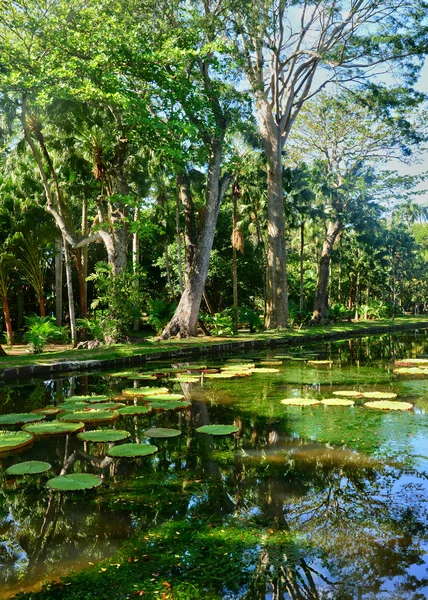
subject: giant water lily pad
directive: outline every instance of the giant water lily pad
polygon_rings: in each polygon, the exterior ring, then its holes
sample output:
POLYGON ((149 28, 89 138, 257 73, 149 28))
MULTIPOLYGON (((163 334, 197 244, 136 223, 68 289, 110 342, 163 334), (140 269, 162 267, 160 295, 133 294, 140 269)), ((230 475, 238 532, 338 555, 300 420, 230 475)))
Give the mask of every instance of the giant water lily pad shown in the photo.
POLYGON ((0 453, 25 447, 30 444, 33 440, 33 436, 29 433, 24 431, 15 432, 5 431, 0 431, 0 453))
POLYGON ((364 403, 365 407, 373 409, 386 410, 394 410, 405 411, 413 409, 413 405, 409 403, 405 402, 395 401, 381 400, 379 401, 373 401, 364 403))
POLYGON ((374 391, 372 392, 363 392, 362 394, 364 398, 372 399, 376 399, 391 400, 397 398, 397 394, 390 392, 386 392, 374 391))
POLYGON ((279 366, 283 364, 282 361, 278 360, 264 360, 260 361, 260 363, 261 366, 279 366))
POLYGON ((74 422, 91 423, 100 422, 111 421, 119 417, 119 412, 112 410, 112 411, 93 409, 89 410, 82 410, 70 412, 66 412, 65 414, 61 414, 58 418, 60 421, 69 422, 74 422))
POLYGON ((77 437, 85 442, 100 443, 116 442, 128 438, 131 434, 127 431, 123 430, 105 429, 95 430, 79 433, 77 437))
POLYGON ((428 376, 428 370, 426 369, 421 368, 417 367, 401 367, 393 369, 393 373, 399 375, 405 375, 424 376, 428 376))
POLYGON ((69 402, 92 402, 90 403, 99 402, 103 402, 108 400, 108 396, 104 395, 89 395, 83 396, 72 396, 67 398, 66 401, 69 402))
POLYGON ((281 404, 283 404, 287 406, 311 406, 316 405, 321 403, 317 400, 312 398, 289 398, 281 400, 281 404))
POLYGON ((32 413, 37 414, 42 414, 47 416, 51 416, 55 415, 59 413, 59 408, 55 406, 48 406, 40 408, 39 408, 32 411, 32 413))
POLYGON ((129 375, 125 377, 128 379, 137 380, 135 381, 144 380, 155 381, 158 377, 154 374, 132 374, 134 375, 129 375))
POLYGON ((35 422, 44 420, 47 416, 43 414, 29 413, 11 413, 4 415, 0 415, 0 425, 19 425, 27 423, 35 422))
POLYGON ((428 359, 420 358, 409 358, 411 359, 407 359, 397 360, 393 363, 397 366, 404 366, 402 367, 411 366, 427 366, 428 368, 428 359))
POLYGON ((332 392, 333 395, 341 397, 357 398, 361 398, 363 395, 362 393, 357 391, 351 390, 338 390, 340 391, 336 391, 332 392))
POLYGON ((75 422, 69 423, 61 422, 56 420, 51 422, 29 424, 24 426, 23 430, 34 435, 39 436, 62 435, 67 434, 71 434, 80 431, 84 428, 84 422, 75 422))
POLYGON ((119 409, 118 412, 120 415, 125 416, 131 415, 132 416, 136 416, 150 413, 153 409, 149 406, 136 406, 132 405, 134 406, 126 406, 119 409))
POLYGON ((262 367, 259 367, 251 369, 251 373, 256 374, 269 374, 278 373, 281 371, 280 370, 276 368, 262 367))
POLYGON ((161 438, 166 438, 175 437, 181 435, 181 431, 177 429, 167 428, 151 428, 144 431, 144 436, 148 437, 161 438))
POLYGON ((226 362, 233 363, 241 364, 246 363, 252 363, 255 361, 252 359, 234 358, 230 358, 226 360, 226 362))
POLYGON ((159 401, 157 402, 172 401, 179 401, 184 400, 185 396, 181 394, 176 394, 170 393, 168 394, 160 394, 152 396, 146 396, 144 397, 144 401, 148 402, 159 401))
POLYGON ((169 400, 167 401, 156 401, 150 402, 150 406, 153 410, 158 411, 175 410, 188 408, 192 404, 187 401, 179 401, 169 400))
POLYGON ((329 366, 333 364, 333 361, 329 360, 308 360, 307 363, 308 365, 315 366, 329 366))
POLYGON ((135 371, 121 371, 117 372, 108 372, 107 375, 111 377, 122 378, 130 378, 135 375, 139 375, 139 373, 135 371))
POLYGON ((104 402, 102 403, 98 403, 92 404, 90 403, 85 406, 89 409, 102 410, 115 410, 125 406, 125 404, 120 402, 104 402))
POLYGON ((100 486, 102 482, 101 478, 92 474, 78 473, 73 474, 64 475, 48 480, 46 485, 53 490, 62 491, 75 491, 91 489, 100 486))
POLYGON ((216 425, 208 425, 197 428, 196 431, 199 433, 203 433, 213 435, 227 435, 236 433, 239 431, 239 427, 232 425, 226 425, 218 424, 216 425))
POLYGON ((108 455, 112 457, 130 457, 128 458, 148 456, 155 453, 159 450, 156 446, 152 445, 141 444, 135 443, 129 443, 116 446, 112 448, 108 451, 108 455))
POLYGON ((186 371, 193 370, 202 370, 207 369, 207 365, 183 365, 183 367, 186 371))
POLYGON ((169 392, 168 388, 162 387, 157 388, 155 387, 144 386, 139 388, 127 388, 122 391, 123 394, 129 396, 143 396, 150 395, 165 394, 169 392))
POLYGON ((344 398, 336 397, 338 398, 328 398, 321 400, 321 403, 327 406, 351 406, 355 404, 356 403, 352 400, 344 398))
POLYGON ((227 365, 221 368, 222 371, 247 371, 251 369, 255 368, 256 365, 253 363, 245 363, 239 364, 240 363, 236 364, 227 365))
POLYGON ((236 377, 237 377, 237 372, 233 371, 223 371, 225 372, 210 374, 206 374, 204 377, 208 379, 232 379, 236 377))
POLYGON ((201 380, 200 379, 199 377, 191 376, 181 376, 183 377, 179 377, 171 378, 169 381, 176 383, 186 383, 188 384, 197 383, 201 380))
POLYGON ((63 411, 73 411, 86 408, 89 405, 85 402, 79 402, 77 401, 73 402, 69 402, 67 401, 58 405, 58 408, 63 411))
POLYGON ((10 475, 27 475, 38 474, 43 473, 51 469, 51 465, 49 463, 41 461, 27 461, 13 465, 7 469, 6 468, 6 473, 10 475))

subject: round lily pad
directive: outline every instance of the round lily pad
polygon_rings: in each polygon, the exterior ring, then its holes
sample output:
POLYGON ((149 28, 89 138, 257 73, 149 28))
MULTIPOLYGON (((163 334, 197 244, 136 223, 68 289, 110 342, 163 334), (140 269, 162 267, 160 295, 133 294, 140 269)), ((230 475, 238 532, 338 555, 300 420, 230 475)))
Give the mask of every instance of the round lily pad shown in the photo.
POLYGON ((47 487, 59 491, 76 491, 90 489, 100 486, 102 482, 101 478, 92 474, 78 473, 73 474, 64 475, 48 480, 47 487))
POLYGON ((355 404, 356 403, 352 400, 344 398, 338 398, 340 397, 336 398, 329 398, 321 400, 321 403, 328 406, 351 406, 355 404))
POLYGON ((340 391, 336 391, 332 392, 333 395, 341 397, 358 398, 362 398, 363 394, 357 391, 351 390, 338 390, 340 391))
POLYGON ((254 374, 269 374, 278 373, 281 371, 280 370, 276 368, 262 367, 259 367, 251 369, 251 372, 254 374))
POLYGON ((221 368, 222 371, 244 371, 249 370, 255 368, 256 365, 253 363, 246 363, 242 364, 235 364, 227 365, 221 368))
POLYGON ((23 430, 34 435, 39 436, 45 436, 67 434, 71 434, 80 431, 84 428, 84 422, 79 422, 67 423, 56 420, 51 422, 29 424, 24 426, 23 430))
POLYGON ((197 383, 201 380, 200 379, 199 377, 186 376, 188 377, 183 376, 179 377, 171 378, 169 381, 176 383, 186 383, 190 384, 193 383, 197 383))
POLYGON ((428 370, 417 367, 400 367, 392 370, 394 374, 403 375, 412 375, 427 376, 428 374, 428 370))
POLYGON ((135 375, 139 375, 139 373, 134 371, 119 371, 117 372, 110 372, 106 374, 110 376, 110 377, 125 378, 131 377, 135 375))
POLYGON ((119 409, 118 408, 118 413, 123 416, 131 415, 134 416, 138 415, 147 414, 151 412, 152 408, 149 406, 136 406, 132 405, 134 406, 126 406, 119 409))
POLYGON ((85 402, 80 402, 76 401, 74 402, 65 402, 58 405, 58 409, 68 411, 73 411, 86 408, 89 405, 85 402))
POLYGON ((49 463, 41 461, 25 461, 27 462, 18 463, 6 469, 6 473, 10 475, 24 475, 39 474, 47 471, 51 469, 51 465, 49 463))
POLYGON ((123 430, 105 429, 100 430, 93 430, 79 433, 77 437, 85 442, 100 443, 114 442, 122 440, 128 438, 131 434, 127 431, 123 430))
POLYGON ((144 386, 139 388, 127 388, 122 391, 123 394, 129 396, 143 396, 150 395, 165 394, 169 392, 168 388, 162 387, 157 388, 155 387, 144 386))
POLYGON ((225 371, 225 372, 210 374, 206 374, 204 377, 208 379, 231 379, 236 377, 237 376, 235 371, 225 371))
POLYGON ((57 418, 61 421, 68 422, 76 422, 89 423, 98 422, 111 421, 119 417, 118 411, 107 411, 95 409, 91 409, 89 410, 83 410, 68 412, 62 414, 57 418))
POLYGON ((223 425, 217 424, 219 425, 208 425, 200 427, 196 429, 197 432, 202 433, 213 435, 226 435, 236 433, 239 431, 239 427, 232 425, 223 425))
POLYGON ((154 401, 150 403, 150 408, 156 411, 159 410, 163 411, 164 410, 169 410, 184 409, 189 407, 192 403, 185 401, 179 401, 170 400, 166 401, 154 401))
POLYGON ((428 366, 428 359, 420 358, 410 358, 408 359, 397 360, 393 363, 397 366, 421 366, 425 365, 428 366))
POLYGON ((59 413, 59 408, 55 406, 47 406, 45 407, 33 410, 32 413, 37 414, 42 414, 48 416, 50 416, 55 415, 59 413))
POLYGON ((0 425, 17 425, 34 422, 41 421, 45 419, 46 415, 41 414, 29 413, 12 413, 4 415, 0 415, 0 425))
POLYGON ((21 448, 26 446, 33 441, 33 437, 30 433, 23 431, 16 432, 4 431, 0 431, 0 453, 21 448))
POLYGON ((187 370, 185 371, 192 370, 200 370, 207 369, 207 365, 183 365, 183 369, 184 368, 187 370))
POLYGON ((159 450, 156 446, 143 444, 132 443, 115 446, 108 451, 108 455, 112 457, 141 457, 150 455, 155 453, 159 450))
POLYGON ((234 358, 230 358, 226 360, 226 362, 233 363, 243 364, 244 363, 252 363, 254 362, 253 359, 248 359, 234 358))
POLYGON ((157 379, 156 375, 152 374, 135 374, 133 375, 129 375, 125 377, 128 379, 137 380, 149 380, 154 381, 157 379))
POLYGON ((90 403, 85 406, 89 409, 102 410, 115 410, 117 409, 125 406, 125 404, 120 402, 105 402, 101 403, 96 403, 94 404, 90 403))
POLYGON ((279 366, 283 364, 282 361, 276 360, 262 360, 261 362, 260 360, 260 365, 265 366, 279 366))
POLYGON ((149 437, 160 438, 164 438, 175 437, 181 435, 181 431, 177 429, 163 428, 151 428, 143 432, 145 437, 149 437))
POLYGON ((150 402, 155 401, 161 402, 166 401, 178 401, 182 400, 186 397, 185 396, 181 394, 175 394, 169 393, 171 394, 160 394, 152 396, 146 396, 144 397, 144 401, 150 402))
POLYGON ((317 400, 312 398, 288 398, 286 399, 280 400, 282 404, 290 406, 310 406, 319 404, 321 403, 317 400))
POLYGON ((309 360, 308 359, 307 364, 315 366, 328 366, 334 363, 330 360, 309 360))
POLYGON ((67 398, 66 401, 69 402, 92 402, 90 403, 99 402, 103 402, 108 400, 108 396, 104 395, 88 395, 84 396, 72 396, 67 398))
POLYGON ((362 394, 364 398, 375 399, 382 399, 384 400, 393 399, 397 398, 397 394, 389 392, 384 392, 375 391, 371 392, 365 392, 362 394))
POLYGON ((373 401, 364 403, 365 407, 373 409, 386 410, 397 410, 404 411, 413 409, 413 405, 409 403, 405 402, 395 401, 381 400, 379 401, 373 401))

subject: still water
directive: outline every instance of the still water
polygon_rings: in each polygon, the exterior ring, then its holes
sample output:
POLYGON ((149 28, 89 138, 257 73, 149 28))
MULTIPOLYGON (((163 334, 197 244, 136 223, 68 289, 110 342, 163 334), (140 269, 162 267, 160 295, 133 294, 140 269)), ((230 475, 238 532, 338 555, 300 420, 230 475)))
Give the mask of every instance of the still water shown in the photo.
MULTIPOLYGON (((202 383, 173 383, 168 376, 154 382, 136 381, 102 373, 7 385, 0 390, 0 413, 24 412, 59 403, 71 395, 102 394, 126 402, 121 389, 148 385, 168 387, 173 393, 183 393, 192 404, 184 410, 169 410, 138 416, 124 416, 107 427, 126 430, 132 434, 126 442, 149 442, 143 432, 152 426, 180 429, 181 436, 149 441, 160 449, 155 455, 137 459, 111 459, 106 456, 109 444, 86 444, 74 435, 36 438, 32 446, 19 453, 0 456, 0 599, 9 598, 20 591, 39 590, 43 584, 113 555, 130 539, 159 534, 159 539, 174 527, 171 549, 175 562, 167 567, 170 581, 177 577, 196 585, 203 577, 207 598, 247 599, 422 600, 428 595, 428 379, 399 377, 392 373, 394 359, 428 355, 428 333, 420 332, 398 336, 382 336, 239 356, 257 363, 280 355, 333 360, 332 366, 317 367, 300 360, 280 359, 279 372, 232 379, 204 379, 202 383), (338 390, 397 392, 399 399, 415 404, 409 413, 365 409, 360 400, 352 407, 325 406, 287 407, 280 399, 298 396, 329 399, 338 390), (46 481, 62 472, 100 474, 104 483, 95 490, 62 494, 48 490, 46 481), (47 461, 53 466, 49 473, 16 478, 4 473, 10 465, 27 460, 47 461), (197 433, 195 428, 209 424, 233 424, 240 429, 236 435, 214 436, 197 433), (191 523, 198 523, 186 538, 191 523), (209 556, 215 543, 216 556, 209 556)), ((188 368, 188 364, 149 363, 145 369, 161 372, 170 366, 188 368)), ((224 366, 227 356, 208 363, 212 367, 224 366)), ((18 426, 3 429, 20 430, 18 426)))

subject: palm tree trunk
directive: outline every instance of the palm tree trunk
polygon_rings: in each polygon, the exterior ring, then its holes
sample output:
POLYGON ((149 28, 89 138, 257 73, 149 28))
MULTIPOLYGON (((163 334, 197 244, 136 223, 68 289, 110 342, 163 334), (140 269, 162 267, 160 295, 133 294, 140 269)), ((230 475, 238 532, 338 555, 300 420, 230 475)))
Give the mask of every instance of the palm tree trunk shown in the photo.
POLYGON ((67 283, 69 314, 71 333, 71 338, 73 349, 77 344, 77 334, 75 314, 74 303, 74 298, 72 282, 72 274, 70 256, 67 239, 63 238, 65 265, 67 283))
POLYGON ((304 233, 305 221, 301 219, 300 228, 300 287, 299 310, 300 314, 303 312, 304 292, 304 241, 305 243, 304 237, 304 233))
POLYGON ((237 267, 237 250, 236 245, 234 242, 234 234, 237 229, 237 202, 238 194, 234 188, 233 199, 233 205, 232 234, 232 266, 233 288, 233 325, 234 333, 237 334, 238 332, 238 290, 237 267))
POLYGON ((63 272, 62 249, 62 240, 61 236, 56 236, 55 241, 55 248, 56 252, 55 257, 55 305, 56 325, 61 327, 62 323, 63 292, 63 272))
POLYGON ((39 289, 40 290, 37 290, 38 301, 40 313, 40 316, 44 317, 45 316, 46 316, 45 302, 44 297, 43 290, 39 289))
POLYGON ((7 337, 8 341, 8 345, 13 345, 14 342, 13 337, 13 332, 12 325, 9 308, 8 300, 7 296, 3 296, 2 299, 4 319, 5 321, 7 337))
MULTIPOLYGON (((136 276, 139 264, 139 235, 137 231, 134 231, 132 238, 132 262, 134 275, 136 276)), ((133 323, 133 331, 135 332, 139 331, 140 321, 139 319, 135 319, 133 323)), ((137 222, 139 218, 139 209, 140 208, 136 207, 134 213, 134 222, 137 222)), ((136 277, 134 284, 135 288, 138 288, 139 281, 136 277)))

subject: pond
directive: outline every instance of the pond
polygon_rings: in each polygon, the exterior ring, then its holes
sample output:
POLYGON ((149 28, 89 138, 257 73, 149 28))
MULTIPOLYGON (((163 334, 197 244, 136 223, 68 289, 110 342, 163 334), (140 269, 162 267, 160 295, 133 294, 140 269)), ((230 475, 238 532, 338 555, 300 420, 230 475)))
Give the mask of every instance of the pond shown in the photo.
MULTIPOLYGON (((5 385, 0 391, 0 422, 7 414, 31 413, 45 418, 33 424, 21 424, 28 417, 14 417, 20 424, 0 424, 1 430, 44 433, 36 428, 57 419, 65 432, 35 435, 26 446, 0 454, 0 599, 10 598, 19 592, 38 591, 46 583, 111 557, 108 564, 95 572, 117 569, 117 580, 125 592, 110 597, 134 597, 140 589, 132 582, 132 569, 125 572, 122 561, 133 563, 143 578, 146 597, 162 597, 156 590, 165 589, 164 598, 388 600, 428 598, 428 370, 412 375, 394 375, 394 360, 428 355, 428 336, 425 331, 400 336, 383 336, 275 350, 263 354, 249 353, 196 363, 150 363, 131 372, 103 373, 5 385), (361 397, 360 393, 379 392, 398 397, 390 402, 405 402, 412 405, 410 410, 378 410, 363 405, 378 399, 361 397), (43 473, 18 475, 6 471, 11 467, 29 461, 48 462, 43 473), (89 441, 84 431, 124 431, 117 441, 89 441), (283 399, 348 399, 348 406, 321 403, 297 406, 283 399), (85 491, 64 490, 64 486, 79 487, 79 478, 71 482, 69 476, 74 474, 92 475, 85 491), (197 430, 208 425, 227 425, 232 427, 225 432, 197 430), (158 396, 154 392, 163 391, 177 396, 158 396), (67 402, 58 415, 52 409, 67 402), (166 595, 172 585, 177 595, 166 595), (355 392, 346 397, 334 392, 355 392)), ((99 598, 109 598, 100 588, 99 598)))

